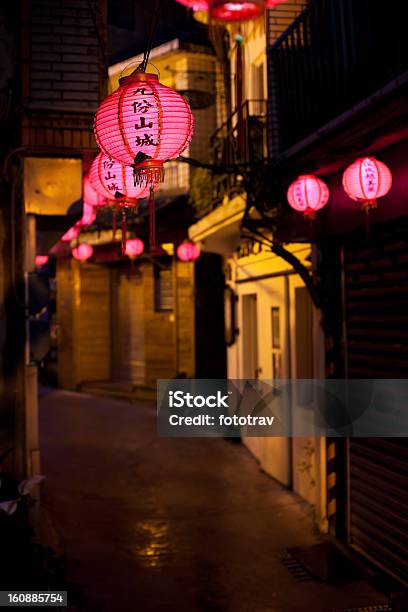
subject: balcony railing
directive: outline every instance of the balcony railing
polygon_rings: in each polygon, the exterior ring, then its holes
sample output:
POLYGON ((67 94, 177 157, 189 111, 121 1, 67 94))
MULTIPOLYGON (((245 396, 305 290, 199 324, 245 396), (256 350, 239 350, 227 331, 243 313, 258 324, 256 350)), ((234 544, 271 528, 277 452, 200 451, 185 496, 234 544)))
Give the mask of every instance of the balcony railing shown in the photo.
MULTIPOLYGON (((265 100, 246 100, 240 109, 235 111, 227 120, 227 121, 216 130, 211 139, 211 146, 213 163, 218 166, 229 167, 248 164, 262 159, 267 156, 267 137, 266 126, 267 104, 265 100)), ((225 194, 232 195, 234 191, 240 191, 239 172, 233 172, 221 176, 216 175, 214 179, 214 203, 220 202, 225 194)))
POLYGON ((310 5, 269 50, 268 66, 271 127, 270 138, 271 155, 278 155, 369 96, 394 80, 406 70, 407 58, 406 27, 402 12, 402 4, 395 2, 388 3, 378 0, 314 0, 310 5))

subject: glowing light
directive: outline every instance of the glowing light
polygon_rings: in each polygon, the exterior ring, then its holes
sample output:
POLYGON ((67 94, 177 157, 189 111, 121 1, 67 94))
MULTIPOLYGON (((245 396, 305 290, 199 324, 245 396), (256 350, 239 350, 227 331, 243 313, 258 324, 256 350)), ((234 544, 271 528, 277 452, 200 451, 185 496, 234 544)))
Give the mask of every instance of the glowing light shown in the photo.
POLYGON ((177 255, 180 260, 184 262, 189 262, 194 261, 198 259, 200 255, 200 250, 199 246, 195 243, 191 241, 186 241, 178 246, 177 251, 177 255))
POLYGON ((273 9, 287 0, 253 0, 249 1, 241 0, 230 1, 220 0, 176 0, 180 3, 193 9, 194 12, 208 12, 212 20, 227 22, 241 21, 240 22, 256 19, 264 13, 266 9, 273 9))
POLYGON ((93 254, 93 249, 92 245, 85 243, 81 243, 76 247, 72 249, 72 256, 77 260, 81 261, 85 261, 90 258, 93 254))
MULTIPOLYGON (((106 200, 109 205, 116 201, 119 204, 135 204, 137 200, 148 197, 150 192, 150 185, 135 184, 133 170, 130 166, 126 166, 104 154, 100 152, 93 162, 90 169, 89 176, 91 184, 95 191, 106 200)), ((155 183, 151 186, 156 190, 159 183, 155 183)))
POLYGON ((105 99, 97 110, 94 125, 95 137, 102 151, 124 165, 140 164, 147 159, 154 160, 158 166, 156 172, 157 176, 161 173, 160 166, 164 161, 178 157, 188 145, 192 137, 194 129, 194 119, 187 101, 178 93, 172 89, 161 84, 156 75, 140 72, 120 79, 119 88, 105 99))
POLYGON ((48 263, 49 259, 49 256, 47 255, 37 255, 35 258, 35 265, 39 267, 40 267, 48 263))
POLYGON ((390 190, 392 186, 392 174, 389 168, 382 162, 372 157, 365 157, 358 159, 346 169, 343 175, 343 187, 348 196, 355 201, 360 202, 365 210, 376 206, 378 198, 385 196, 390 190))
POLYGON ((130 257, 133 258, 141 255, 144 251, 144 243, 139 238, 135 238, 126 241, 125 254, 130 257))
POLYGON ((328 202, 330 194, 328 186, 320 179, 313 175, 301 175, 290 186, 287 195, 288 202, 293 209, 304 214, 305 217, 313 218, 316 212, 324 207, 328 202))
POLYGON ((78 236, 80 232, 80 226, 79 228, 76 224, 70 228, 61 238, 61 241, 66 242, 70 242, 78 237, 78 236))

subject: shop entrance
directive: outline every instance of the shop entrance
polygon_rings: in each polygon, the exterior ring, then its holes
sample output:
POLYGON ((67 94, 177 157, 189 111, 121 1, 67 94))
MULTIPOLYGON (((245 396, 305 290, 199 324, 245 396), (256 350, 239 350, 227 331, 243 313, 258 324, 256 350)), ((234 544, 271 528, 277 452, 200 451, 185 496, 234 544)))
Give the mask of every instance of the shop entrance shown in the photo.
POLYGON ((113 316, 112 321, 113 325, 112 334, 112 372, 113 380, 117 382, 128 382, 132 384, 144 384, 145 378, 143 314, 143 294, 142 275, 136 270, 114 270, 112 305, 113 316))

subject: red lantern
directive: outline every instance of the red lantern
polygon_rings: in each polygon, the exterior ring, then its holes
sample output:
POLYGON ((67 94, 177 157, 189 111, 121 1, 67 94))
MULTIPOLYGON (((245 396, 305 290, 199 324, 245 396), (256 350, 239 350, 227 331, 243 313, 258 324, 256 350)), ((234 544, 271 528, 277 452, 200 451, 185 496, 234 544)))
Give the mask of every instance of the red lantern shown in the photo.
POLYGON ((76 223, 75 225, 70 228, 61 238, 61 241, 66 242, 70 242, 73 240, 77 238, 80 232, 80 227, 78 227, 76 223))
POLYGON ((179 3, 187 7, 192 9, 194 12, 199 11, 208 11, 209 6, 208 5, 208 1, 206 0, 177 0, 179 3))
POLYGON ((85 243, 81 243, 76 247, 72 249, 72 254, 74 258, 80 261, 85 261, 91 257, 93 253, 93 249, 92 245, 85 243))
POLYGON ((177 251, 177 255, 180 260, 184 262, 190 262, 194 261, 198 259, 200 255, 200 250, 199 246, 195 243, 191 241, 186 241, 178 246, 177 251))
MULTIPOLYGON (((138 200, 149 196, 150 192, 150 186, 135 184, 132 168, 124 165, 102 153, 99 153, 93 162, 90 169, 89 176, 91 185, 96 192, 109 204, 115 203, 124 206, 134 206, 138 200)), ((152 185, 155 190, 158 188, 158 181, 152 185)))
POLYGON ((390 169, 383 163, 372 157, 366 157, 358 159, 346 169, 343 175, 343 187, 348 196, 353 200, 361 203, 363 209, 368 211, 369 209, 377 206, 377 199, 384 196, 390 191, 392 184, 392 175, 390 169))
POLYGON ((222 0, 176 0, 180 3, 193 9, 193 11, 208 11, 211 19, 218 21, 229 22, 242 22, 255 19, 262 15, 266 9, 271 9, 287 0, 234 0, 230 1, 222 0))
POLYGON ((176 158, 186 149, 192 137, 194 129, 194 119, 187 101, 178 93, 172 89, 161 84, 156 75, 136 71, 131 75, 120 79, 119 88, 105 99, 96 112, 94 127, 96 139, 102 151, 122 164, 135 166, 136 182, 147 184, 157 183, 163 179, 163 162, 176 158))
POLYGON ((328 202, 330 193, 327 185, 320 179, 313 175, 302 175, 297 178, 290 186, 287 193, 287 198, 291 207, 298 212, 302 212, 305 217, 314 218, 316 212, 324 207, 328 202))
POLYGON ((127 240, 126 244, 125 253, 125 254, 131 258, 134 258, 141 255, 144 251, 144 243, 139 238, 135 238, 133 239, 127 240))
POLYGON ((89 176, 88 175, 83 178, 83 202, 93 207, 99 207, 105 205, 105 196, 101 196, 94 188, 91 183, 89 176))
POLYGON ((35 258, 35 262, 36 266, 40 267, 48 263, 49 259, 49 256, 47 255, 37 255, 35 258))

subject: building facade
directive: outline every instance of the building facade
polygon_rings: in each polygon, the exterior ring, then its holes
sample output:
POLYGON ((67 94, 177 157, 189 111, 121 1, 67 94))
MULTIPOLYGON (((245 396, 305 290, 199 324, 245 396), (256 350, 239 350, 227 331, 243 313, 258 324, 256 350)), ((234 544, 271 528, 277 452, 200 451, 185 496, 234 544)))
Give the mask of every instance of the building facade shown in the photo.
MULTIPOLYGON (((192 219, 189 194, 196 167, 181 161, 169 161, 165 167, 165 179, 156 196, 157 252, 150 254, 147 235, 147 206, 141 203, 137 220, 128 222, 128 237, 138 236, 145 242, 145 254, 133 261, 120 253, 119 230, 114 239, 111 217, 105 229, 101 230, 104 212, 98 215, 95 223, 81 234, 78 240, 92 244, 96 252, 90 262, 80 264, 69 256, 59 259, 57 277, 57 310, 61 329, 59 348, 59 383, 66 388, 118 394, 133 392, 154 392, 158 378, 225 376, 225 353, 222 312, 224 282, 220 256, 207 254, 195 264, 178 260, 176 253, 177 246, 187 238, 187 229, 192 219), (205 326, 210 326, 215 330, 214 337, 205 332, 205 326), (211 295, 207 290, 210 286, 215 290, 211 295)), ((199 163, 209 163, 209 140, 216 126, 217 100, 217 63, 211 46, 188 38, 169 40, 152 50, 148 70, 159 74, 161 82, 185 95, 193 110, 195 121, 195 135, 185 155, 199 163)), ((143 56, 135 55, 109 67, 110 89, 115 91, 120 77, 133 71, 141 62, 143 56)))
MULTIPOLYGON (((288 2, 268 12, 266 32, 267 60, 267 106, 268 174, 260 179, 270 205, 267 211, 253 197, 249 211, 243 176, 221 176, 213 207, 190 228, 190 236, 210 251, 223 253, 227 272, 228 375, 249 378, 404 378, 406 370, 404 333, 406 293, 404 263, 407 206, 406 91, 406 54, 401 27, 392 11, 384 11, 383 4, 357 1, 322 0, 294 7, 288 2), (342 186, 343 171, 357 158, 369 155, 377 157, 392 169, 393 187, 367 219, 359 206, 346 195, 342 186), (329 203, 310 228, 287 209, 286 192, 291 182, 300 174, 315 174, 327 182, 331 193, 329 203), (287 263, 269 252, 274 241, 285 246, 308 273, 308 287, 287 263)), ((407 584, 407 530, 404 518, 407 484, 407 439, 283 440, 250 439, 244 441, 266 471, 285 485, 289 485, 312 504, 321 530, 328 529, 375 568, 400 582, 407 584), (314 490, 308 490, 307 483, 314 482, 314 490)), ((223 161, 256 168, 263 146, 261 138, 254 154, 255 134, 261 134, 262 113, 250 109, 255 80, 250 78, 244 94, 245 136, 252 144, 240 149, 236 112, 216 134, 222 154, 215 155, 215 165, 223 161), (255 115, 258 130, 245 128, 251 115, 255 115)), ((232 43, 231 56, 238 47, 232 43)))
MULTIPOLYGON (((404 327, 406 321, 404 255, 406 247, 407 187, 406 55, 401 27, 393 11, 384 11, 384 4, 353 1, 346 2, 321 0, 313 3, 288 29, 278 41, 269 40, 268 58, 270 110, 269 148, 272 158, 284 160, 282 183, 287 186, 298 174, 315 173, 327 182, 331 194, 328 206, 321 214, 314 238, 319 263, 313 275, 325 290, 322 312, 326 322, 325 345, 325 373, 327 377, 351 379, 404 378, 406 374, 404 327), (342 185, 343 172, 356 158, 372 156, 387 164, 393 175, 393 187, 367 218, 360 205, 347 196, 342 185)), ((349 439, 327 442, 327 514, 331 531, 376 569, 406 585, 408 578, 407 555, 408 533, 404 515, 408 471, 406 438, 349 439)), ((397 406, 403 398, 396 398, 397 406)))
POLYGON ((82 176, 95 145, 91 129, 93 114, 106 88, 106 7, 104 2, 75 0, 69 4, 44 0, 24 1, 1 9, 2 82, 1 87, 1 137, 2 198, 0 236, 3 254, 1 273, 1 364, 0 387, 1 399, 0 452, 13 449, 8 458, 8 467, 18 475, 39 473, 37 394, 37 366, 49 348, 47 324, 44 320, 44 308, 48 300, 48 277, 38 275, 35 262, 36 255, 45 255, 53 243, 82 215, 82 176))

